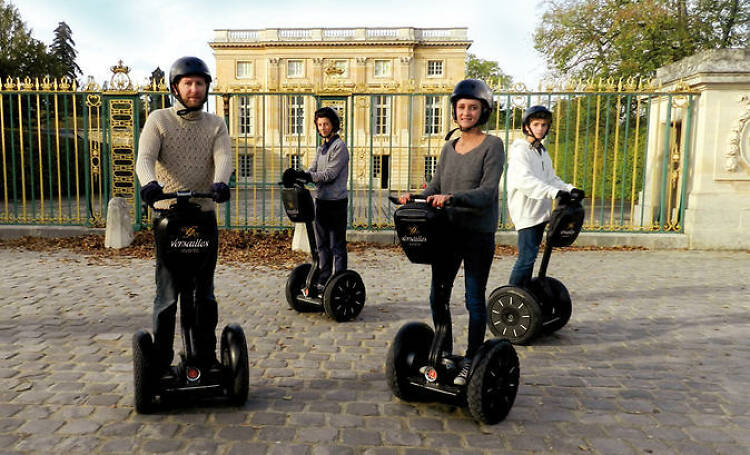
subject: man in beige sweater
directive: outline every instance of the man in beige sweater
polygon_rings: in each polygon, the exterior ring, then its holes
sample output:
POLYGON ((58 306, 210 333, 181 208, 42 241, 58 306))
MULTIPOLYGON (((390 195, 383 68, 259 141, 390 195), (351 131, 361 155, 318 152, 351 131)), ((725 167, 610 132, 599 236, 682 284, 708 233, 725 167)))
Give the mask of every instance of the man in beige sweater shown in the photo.
MULTIPOLYGON (((141 186, 141 199, 156 209, 167 209, 174 200, 155 201, 163 193, 186 189, 196 192, 213 193, 213 199, 196 199, 203 211, 211 214, 215 223, 215 202, 223 203, 230 198, 230 190, 227 183, 233 171, 230 140, 225 122, 222 118, 204 111, 203 107, 207 99, 211 76, 206 63, 195 57, 183 57, 173 63, 169 77, 170 89, 177 101, 172 107, 155 111, 149 115, 140 136, 136 170, 141 186)), ((174 353, 173 344, 178 294, 176 279, 156 255, 156 294, 153 309, 154 342, 158 367, 168 373, 174 353)), ((218 311, 213 289, 213 278, 217 258, 215 251, 208 266, 199 273, 196 283, 194 328, 196 328, 198 357, 205 367, 216 365, 215 347, 216 343, 215 329, 218 321, 218 311)), ((159 216, 155 216, 154 224, 159 221, 159 216)))

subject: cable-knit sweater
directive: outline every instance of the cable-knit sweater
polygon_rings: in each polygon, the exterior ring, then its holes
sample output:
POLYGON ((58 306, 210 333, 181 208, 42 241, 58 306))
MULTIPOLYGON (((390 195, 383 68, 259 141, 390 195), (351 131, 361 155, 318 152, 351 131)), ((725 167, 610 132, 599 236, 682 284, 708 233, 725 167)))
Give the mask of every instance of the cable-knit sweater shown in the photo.
MULTIPOLYGON (((141 133, 138 146, 136 168, 137 175, 142 186, 156 179, 162 185, 165 193, 185 189, 197 192, 210 192, 212 183, 222 182, 228 183, 233 167, 231 152, 231 144, 226 125, 222 118, 204 111, 191 111, 183 117, 177 116, 177 111, 185 107, 177 101, 173 107, 154 111, 150 114, 141 133)), ((204 211, 215 211, 215 203, 210 199, 195 199, 204 211)), ((165 200, 155 203, 156 209, 166 209, 175 200, 165 200)))

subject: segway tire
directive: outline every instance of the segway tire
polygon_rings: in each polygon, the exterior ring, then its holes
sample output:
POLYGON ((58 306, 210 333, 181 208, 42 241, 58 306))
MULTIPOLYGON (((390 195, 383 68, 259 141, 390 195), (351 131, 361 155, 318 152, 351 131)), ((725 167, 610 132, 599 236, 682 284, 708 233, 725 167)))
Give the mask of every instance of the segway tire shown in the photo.
POLYGON ((326 314, 330 317, 339 322, 347 321, 356 317, 362 311, 366 298, 366 290, 363 282, 359 274, 351 270, 347 270, 336 275, 327 283, 323 296, 323 307, 326 314))
POLYGON ((286 299, 290 307, 297 312, 310 312, 319 311, 320 307, 316 305, 298 300, 298 297, 302 292, 306 285, 306 280, 312 265, 307 263, 298 266, 291 272, 287 280, 285 288, 286 299))
POLYGON ((418 375, 419 368, 427 364, 430 349, 434 333, 433 329, 425 323, 411 322, 404 325, 397 333, 388 351, 386 361, 386 377, 392 393, 398 398, 405 401, 420 401, 423 395, 420 389, 409 382, 409 377, 418 375))
POLYGON ((480 423, 492 425, 505 419, 513 405, 517 392, 519 381, 519 361, 515 350, 510 342, 504 339, 495 339, 484 342, 491 345, 476 363, 467 387, 467 402, 470 413, 480 423))
POLYGON ((507 338, 512 344, 523 345, 528 344, 539 332, 542 321, 542 314, 540 306, 532 294, 522 288, 514 286, 503 286, 494 290, 489 297, 487 305, 487 323, 490 330, 497 337, 507 338))
MULTIPOLYGON (((550 305, 545 310, 544 320, 541 331, 545 334, 550 334, 555 332, 565 326, 569 321, 572 314, 572 300, 566 287, 559 280, 549 277, 545 277, 551 292, 551 296, 544 292, 544 306, 550 305)), ((542 287, 537 284, 533 292, 541 292, 542 287)), ((535 278, 531 283, 534 284, 535 278)))
POLYGON ((237 406, 242 406, 247 400, 249 389, 249 368, 248 353, 245 335, 241 327, 237 324, 229 324, 224 328, 221 338, 221 361, 224 368, 224 384, 227 394, 230 403, 237 406))
POLYGON ((144 329, 140 329, 134 335, 132 339, 134 382, 134 403, 136 411, 140 414, 147 414, 153 412, 154 408, 154 389, 155 389, 153 357, 153 341, 150 333, 144 329))

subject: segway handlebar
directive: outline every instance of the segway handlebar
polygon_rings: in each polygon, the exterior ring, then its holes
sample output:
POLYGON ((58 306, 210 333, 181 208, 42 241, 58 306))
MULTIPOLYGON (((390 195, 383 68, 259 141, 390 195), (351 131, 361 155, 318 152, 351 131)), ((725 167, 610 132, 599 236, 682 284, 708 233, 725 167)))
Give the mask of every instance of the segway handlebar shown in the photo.
POLYGON ((164 193, 155 198, 154 202, 168 199, 185 198, 206 198, 213 199, 214 195, 212 193, 208 193, 194 192, 190 190, 180 190, 168 193, 164 193))
POLYGON ((564 197, 560 196, 556 196, 555 199, 558 205, 561 204, 569 205, 571 203, 580 203, 585 197, 585 193, 582 191, 575 191, 568 193, 568 196, 564 197))
MULTIPOLYGON (((460 206, 455 204, 451 198, 445 203, 444 207, 451 210, 455 212, 460 212, 464 213, 477 214, 481 212, 481 209, 473 207, 460 206)), ((420 194, 410 194, 409 202, 423 203, 427 203, 427 196, 420 194)), ((401 205, 400 199, 397 196, 389 195, 388 198, 391 202, 397 205, 401 205)))
MULTIPOLYGON (((426 203, 426 196, 419 194, 410 194, 409 202, 417 202, 426 203)), ((396 196, 390 195, 389 194, 388 199, 393 203, 399 205, 401 205, 400 198, 396 196)))
POLYGON ((208 193, 194 192, 190 190, 179 190, 174 192, 164 193, 156 197, 150 205, 155 211, 154 203, 162 200, 173 199, 182 200, 186 201, 192 198, 207 198, 213 200, 214 196, 212 193, 208 193))

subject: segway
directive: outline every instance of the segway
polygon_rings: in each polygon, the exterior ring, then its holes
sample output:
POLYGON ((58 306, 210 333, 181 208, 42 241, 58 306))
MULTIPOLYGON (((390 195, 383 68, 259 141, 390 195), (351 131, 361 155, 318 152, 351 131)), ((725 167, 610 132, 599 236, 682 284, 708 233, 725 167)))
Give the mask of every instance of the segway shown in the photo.
POLYGON ((156 370, 156 355, 152 333, 145 329, 140 329, 132 336, 136 411, 143 414, 153 412, 157 406, 181 395, 190 394, 206 396, 221 396, 234 405, 243 405, 247 399, 249 384, 248 352, 244 332, 238 324, 229 324, 223 329, 220 340, 220 354, 221 364, 205 368, 198 363, 194 326, 196 309, 194 299, 196 273, 218 249, 218 233, 213 213, 203 212, 198 204, 190 202, 190 198, 211 198, 213 194, 195 193, 188 191, 179 191, 175 193, 165 193, 157 199, 176 199, 155 223, 156 253, 162 262, 179 281, 178 285, 182 338, 185 351, 180 354, 180 362, 161 375, 156 370))
POLYGON ((580 233, 584 217, 584 210, 581 204, 582 195, 564 202, 558 197, 556 208, 552 212, 547 230, 545 246, 538 277, 531 279, 527 285, 523 287, 508 285, 499 287, 492 292, 488 300, 488 327, 494 335, 508 338, 513 344, 526 345, 537 336, 550 334, 564 327, 570 319, 572 312, 572 302, 567 289, 560 281, 546 275, 552 249, 570 246, 580 233))
MULTIPOLYGON (((444 312, 435 315, 436 323, 435 331, 426 323, 410 322, 401 327, 389 348, 386 361, 386 377, 390 388, 395 396, 404 401, 416 401, 433 400, 461 406, 467 406, 472 416, 480 423, 489 424, 498 423, 506 417, 514 402, 519 384, 519 361, 514 348, 508 340, 496 338, 485 341, 473 357, 466 385, 454 385, 453 381, 462 368, 463 356, 453 354, 450 330, 450 316, 447 306, 444 312)), ((396 209, 393 219, 402 249, 412 263, 431 264, 444 248, 444 242, 448 242, 449 209, 435 209, 423 198, 414 195, 410 201, 396 209)), ((397 198, 390 196, 392 202, 399 203, 397 198)))
POLYGON ((359 274, 352 270, 346 270, 333 274, 325 283, 323 289, 318 289, 319 259, 313 223, 315 216, 315 206, 310 192, 305 186, 305 181, 296 177, 297 171, 290 168, 285 171, 282 180, 281 196, 285 212, 291 221, 305 224, 311 255, 312 262, 302 264, 293 269, 286 282, 285 293, 288 305, 297 312, 324 312, 328 316, 339 322, 348 321, 359 315, 365 303, 366 291, 363 281, 359 274))

